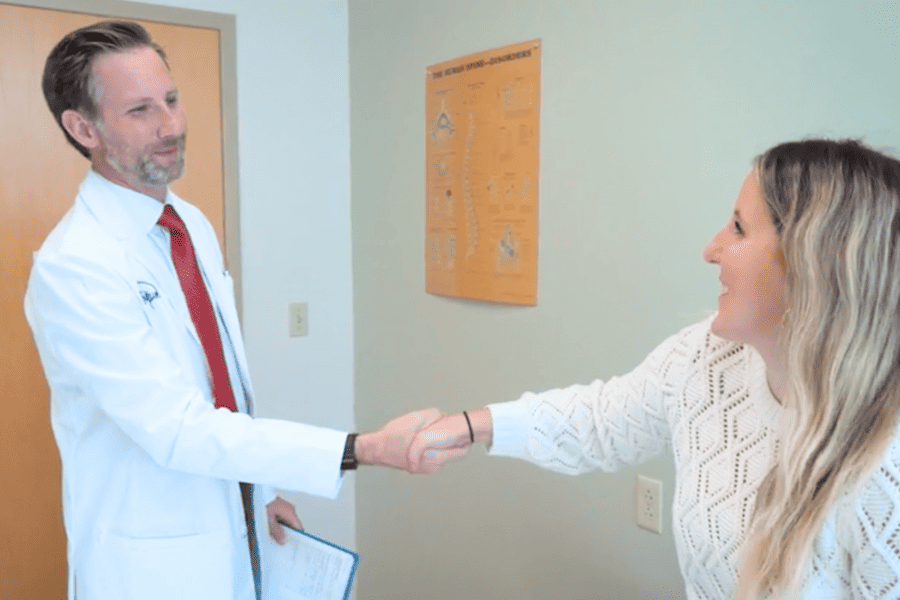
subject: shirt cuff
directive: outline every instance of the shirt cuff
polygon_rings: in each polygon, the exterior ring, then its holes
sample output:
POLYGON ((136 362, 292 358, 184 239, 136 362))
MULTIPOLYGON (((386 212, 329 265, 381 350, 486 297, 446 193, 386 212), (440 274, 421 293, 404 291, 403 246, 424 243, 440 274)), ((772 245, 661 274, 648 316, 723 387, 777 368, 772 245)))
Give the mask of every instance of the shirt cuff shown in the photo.
POLYGON ((502 403, 492 404, 487 406, 492 418, 492 443, 488 450, 488 455, 526 458, 526 448, 528 433, 529 413, 527 403, 521 400, 502 403))

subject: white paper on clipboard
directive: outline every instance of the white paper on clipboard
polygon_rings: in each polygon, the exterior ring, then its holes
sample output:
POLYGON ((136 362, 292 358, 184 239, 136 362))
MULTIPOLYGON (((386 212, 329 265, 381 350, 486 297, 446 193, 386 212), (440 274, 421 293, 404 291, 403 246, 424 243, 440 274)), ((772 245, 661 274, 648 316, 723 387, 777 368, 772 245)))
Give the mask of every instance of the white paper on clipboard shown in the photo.
POLYGON ((359 558, 357 553, 282 523, 286 536, 285 545, 272 544, 267 565, 268 573, 268 593, 263 597, 281 600, 348 600, 359 558))

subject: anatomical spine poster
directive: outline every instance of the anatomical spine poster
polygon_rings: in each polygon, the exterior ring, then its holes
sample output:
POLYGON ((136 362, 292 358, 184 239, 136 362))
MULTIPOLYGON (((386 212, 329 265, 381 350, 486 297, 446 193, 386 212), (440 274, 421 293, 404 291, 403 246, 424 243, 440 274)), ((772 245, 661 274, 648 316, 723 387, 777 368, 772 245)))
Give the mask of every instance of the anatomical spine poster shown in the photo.
POLYGON ((426 289, 428 293, 521 305, 536 305, 537 290, 538 196, 541 40, 533 40, 433 65, 426 70, 426 234, 425 239, 426 289))

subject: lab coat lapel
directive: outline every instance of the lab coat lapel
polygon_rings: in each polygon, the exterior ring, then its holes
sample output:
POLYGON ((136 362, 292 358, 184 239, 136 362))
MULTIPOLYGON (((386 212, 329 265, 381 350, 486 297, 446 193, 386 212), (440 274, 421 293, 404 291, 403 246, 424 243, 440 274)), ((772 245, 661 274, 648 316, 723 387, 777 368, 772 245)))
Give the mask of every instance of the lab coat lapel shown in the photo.
POLYGON ((209 223, 201 219, 203 214, 170 191, 167 200, 175 208, 188 230, 200 268, 210 292, 214 308, 220 316, 227 331, 220 332, 223 344, 227 344, 229 338, 233 349, 240 378, 245 390, 248 402, 252 402, 253 393, 250 383, 246 356, 242 341, 241 331, 234 300, 233 280, 223 268, 223 261, 219 247, 219 243, 209 223))
MULTIPOLYGON (((202 236, 192 234, 199 229, 191 229, 192 241, 201 271, 212 295, 211 299, 215 309, 222 319, 227 332, 221 332, 223 345, 230 341, 233 348, 240 379, 245 388, 248 402, 252 402, 253 392, 250 385, 246 355, 243 347, 241 331, 234 300, 234 286, 233 281, 227 271, 223 271, 222 262, 217 240, 213 239, 205 244, 202 236)), ((186 225, 190 225, 186 220, 186 225)))
POLYGON ((198 345, 200 341, 191 319, 185 299, 169 255, 162 257, 150 236, 150 228, 161 212, 159 203, 148 196, 121 186, 106 179, 93 170, 89 170, 80 187, 77 201, 83 201, 88 209, 108 232, 126 247, 131 247, 134 251, 125 253, 132 259, 132 285, 140 298, 149 306, 161 300, 169 305, 171 309, 180 319, 198 345))
POLYGON ((233 280, 227 272, 222 272, 218 254, 212 251, 207 247, 194 246, 208 285, 213 291, 213 303, 228 332, 221 332, 223 344, 231 343, 242 383, 246 391, 248 402, 252 400, 252 391, 249 378, 246 357, 243 346, 240 326, 234 302, 234 288, 233 280))

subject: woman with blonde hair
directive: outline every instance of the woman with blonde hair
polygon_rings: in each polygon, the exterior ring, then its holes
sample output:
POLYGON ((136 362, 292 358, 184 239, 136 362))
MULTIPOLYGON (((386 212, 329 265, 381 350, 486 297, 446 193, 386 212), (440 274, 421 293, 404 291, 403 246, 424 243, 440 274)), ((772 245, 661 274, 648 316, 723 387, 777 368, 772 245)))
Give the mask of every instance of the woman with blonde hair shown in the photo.
POLYGON ((485 442, 491 455, 514 456, 560 472, 575 474, 596 468, 610 471, 670 450, 676 465, 676 490, 672 509, 675 542, 688 596, 691 600, 779 598, 900 598, 900 439, 897 422, 900 405, 900 162, 852 140, 837 141, 817 139, 777 145, 760 156, 741 187, 731 219, 704 250, 704 259, 718 266, 722 285, 716 314, 664 341, 632 373, 608 380, 523 396, 518 400, 446 417, 420 433, 409 450, 414 468, 425 473, 464 454, 475 441, 485 442))

